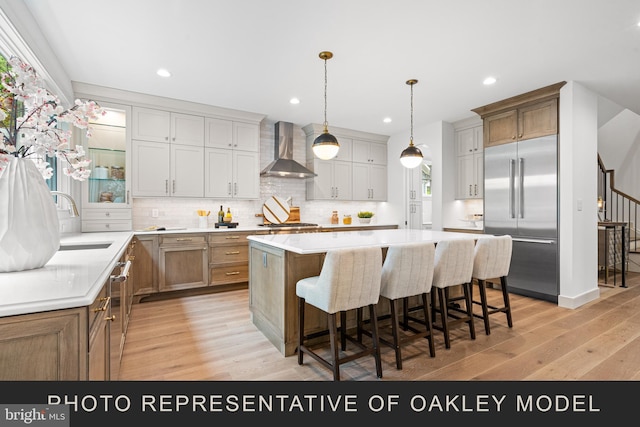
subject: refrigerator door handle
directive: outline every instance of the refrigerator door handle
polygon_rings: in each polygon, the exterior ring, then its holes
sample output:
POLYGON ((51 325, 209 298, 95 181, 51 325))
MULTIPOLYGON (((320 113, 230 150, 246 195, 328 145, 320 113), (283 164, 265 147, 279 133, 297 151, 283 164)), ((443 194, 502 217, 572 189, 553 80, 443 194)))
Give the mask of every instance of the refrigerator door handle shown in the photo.
POLYGON ((525 198, 524 191, 524 159, 519 157, 519 214, 520 218, 524 218, 524 196, 525 198))
POLYGON ((509 163, 509 213, 511 218, 515 218, 515 160, 510 158, 509 163))
POLYGON ((556 240, 549 240, 533 239, 521 238, 513 237, 512 240, 516 242, 538 243, 543 244, 555 244, 556 240))

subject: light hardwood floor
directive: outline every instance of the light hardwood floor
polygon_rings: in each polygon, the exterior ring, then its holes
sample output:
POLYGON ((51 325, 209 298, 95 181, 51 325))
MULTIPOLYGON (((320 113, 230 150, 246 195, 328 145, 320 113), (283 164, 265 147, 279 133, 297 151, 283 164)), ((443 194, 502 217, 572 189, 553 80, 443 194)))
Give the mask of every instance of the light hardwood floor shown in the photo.
MULTIPOLYGON (((507 327, 505 315, 498 314, 491 316, 492 334, 485 335, 481 319, 476 319, 477 340, 470 340, 467 327, 452 331, 452 349, 445 349, 442 334, 435 330, 436 357, 429 358, 427 342, 421 340, 403 347, 403 370, 396 370, 394 353, 390 347, 382 346, 383 381, 470 380, 640 380, 640 275, 631 272, 628 279, 628 288, 600 286, 601 298, 576 309, 559 308, 556 304, 511 294, 514 324, 512 329, 507 327)), ((320 381, 333 379, 331 373, 307 356, 302 366, 298 365, 296 356, 284 357, 252 324, 248 307, 248 289, 134 304, 120 370, 120 380, 182 380, 320 381)), ((341 366, 342 380, 377 381, 373 358, 365 358, 341 366)), ((492 299, 500 298, 498 290, 488 290, 492 299)))

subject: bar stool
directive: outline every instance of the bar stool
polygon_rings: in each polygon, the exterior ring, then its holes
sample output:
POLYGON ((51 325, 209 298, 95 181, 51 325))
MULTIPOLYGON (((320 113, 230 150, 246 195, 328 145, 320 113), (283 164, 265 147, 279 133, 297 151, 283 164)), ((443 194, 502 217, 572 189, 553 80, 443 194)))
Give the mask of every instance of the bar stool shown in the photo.
POLYGON ((380 295, 389 300, 391 315, 391 320, 393 343, 381 337, 379 341, 394 348, 397 369, 402 369, 402 363, 401 346, 408 342, 424 338, 428 339, 430 356, 435 358, 435 348, 433 338, 431 312, 428 296, 431 292, 434 269, 435 246, 434 242, 419 242, 389 247, 382 269, 382 274, 380 295), (424 320, 419 319, 409 316, 409 297, 420 296, 422 301, 421 307, 424 315, 424 320), (403 320, 402 325, 404 330, 410 330, 413 334, 401 336, 397 302, 403 301, 403 320), (410 325, 410 321, 423 325, 424 329, 420 330, 410 325))
POLYGON ((371 354, 375 358, 377 378, 382 378, 382 368, 379 345, 376 306, 380 295, 382 260, 382 250, 378 247, 366 247, 368 248, 346 249, 327 251, 320 275, 299 280, 296 285, 296 294, 298 298, 299 319, 298 348, 298 364, 303 365, 303 354, 308 354, 327 368, 331 370, 335 381, 340 381, 340 365, 371 354), (328 314, 328 327, 330 336, 331 360, 326 359, 304 343, 306 339, 304 327, 305 302, 328 314), (360 308, 368 306, 372 325, 372 345, 368 347, 347 334, 346 311, 360 308), (357 353, 341 356, 338 347, 338 332, 336 316, 340 312, 340 327, 341 351, 345 352, 347 339, 358 347, 357 353))
POLYGON ((450 327, 460 323, 468 323, 470 339, 476 338, 471 294, 471 286, 473 267, 475 242, 471 239, 457 239, 455 240, 447 240, 438 242, 435 249, 435 260, 433 284, 437 289, 439 304, 436 309, 435 293, 431 292, 432 310, 441 314, 441 325, 433 325, 434 329, 443 330, 446 348, 450 349, 450 327), (450 307, 449 292, 450 287, 461 285, 464 293, 464 307, 456 308, 450 307))
POLYGON ((512 253, 512 238, 508 235, 501 236, 488 236, 479 238, 476 243, 474 253, 474 264, 472 277, 477 280, 480 297, 480 301, 473 301, 474 304, 479 304, 482 308, 482 315, 475 314, 473 316, 483 318, 486 335, 490 335, 490 327, 489 316, 496 313, 505 313, 509 328, 513 326, 511 309, 507 285, 507 278, 511 261, 512 253), (499 306, 488 305, 486 291, 486 280, 500 278, 503 301, 503 306, 499 306))

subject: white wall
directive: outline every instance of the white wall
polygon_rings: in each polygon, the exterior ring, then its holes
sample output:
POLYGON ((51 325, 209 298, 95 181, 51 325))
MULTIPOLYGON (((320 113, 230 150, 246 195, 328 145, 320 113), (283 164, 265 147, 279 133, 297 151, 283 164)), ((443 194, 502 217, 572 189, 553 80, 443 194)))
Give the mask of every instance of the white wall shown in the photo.
POLYGON ((560 90, 559 181, 559 198, 560 220, 559 240, 560 250, 560 293, 557 305, 562 307, 575 308, 599 297, 597 262, 597 161, 598 138, 597 117, 598 108, 597 95, 578 83, 570 81, 560 90))

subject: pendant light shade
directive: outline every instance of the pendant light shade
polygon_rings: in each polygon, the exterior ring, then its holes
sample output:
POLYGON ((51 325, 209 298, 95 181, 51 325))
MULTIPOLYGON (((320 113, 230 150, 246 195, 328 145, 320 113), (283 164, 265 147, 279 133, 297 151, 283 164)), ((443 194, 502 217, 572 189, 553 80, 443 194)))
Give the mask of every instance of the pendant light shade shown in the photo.
POLYGON ((411 88, 411 124, 410 141, 409 145, 406 149, 402 151, 400 158, 402 165, 407 168, 414 168, 418 166, 422 163, 423 159, 423 155, 420 149, 414 145, 413 140, 413 85, 419 82, 415 79, 411 79, 406 82, 411 88))
POLYGON ((336 137, 328 132, 327 112, 327 69, 326 60, 333 58, 333 53, 326 51, 320 52, 319 57, 324 60, 325 74, 324 97, 324 123, 323 121, 324 128, 323 133, 318 136, 314 141, 312 145, 312 149, 315 156, 323 160, 328 160, 334 158, 337 154, 340 147, 336 137))

